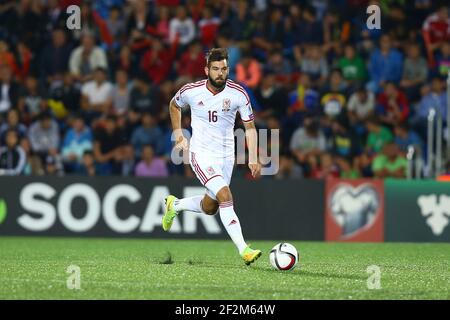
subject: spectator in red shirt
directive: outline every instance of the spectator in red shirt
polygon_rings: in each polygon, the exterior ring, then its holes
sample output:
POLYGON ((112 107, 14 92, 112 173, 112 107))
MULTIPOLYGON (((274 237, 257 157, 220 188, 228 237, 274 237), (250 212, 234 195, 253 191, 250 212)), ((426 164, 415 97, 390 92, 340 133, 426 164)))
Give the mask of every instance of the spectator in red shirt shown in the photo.
POLYGON ((202 47, 200 43, 196 41, 189 45, 188 51, 184 52, 181 56, 177 64, 177 71, 178 75, 183 76, 189 77, 194 79, 199 78, 203 78, 205 75, 204 66, 205 68, 205 57, 202 51, 202 47))
POLYGON ((9 46, 7 42, 3 40, 0 40, 0 66, 4 66, 4 65, 8 66, 10 70, 12 70, 15 75, 18 75, 16 74, 17 70, 17 67, 16 60, 12 52, 10 51, 9 46))
POLYGON ((433 53, 436 49, 440 47, 442 43, 450 41, 450 20, 447 5, 441 5, 436 12, 427 17, 423 25, 422 30, 427 50, 429 61, 434 64, 433 57, 433 53))
POLYGON ((152 42, 152 46, 143 56, 141 62, 141 67, 146 73, 150 78, 154 84, 158 84, 162 82, 169 74, 172 62, 172 55, 165 48, 161 40, 156 37, 152 42))
POLYGON ((409 112, 409 107, 407 98, 404 92, 400 91, 397 87, 393 82, 388 82, 385 86, 384 92, 380 93, 378 97, 377 106, 377 110, 380 115, 380 119, 384 124, 394 126, 398 123, 402 123, 407 119, 409 112))
POLYGON ((216 34, 221 21, 218 17, 214 17, 211 8, 205 7, 202 12, 202 19, 198 23, 198 27, 200 34, 200 38, 203 45, 207 47, 212 47, 216 38, 216 34))

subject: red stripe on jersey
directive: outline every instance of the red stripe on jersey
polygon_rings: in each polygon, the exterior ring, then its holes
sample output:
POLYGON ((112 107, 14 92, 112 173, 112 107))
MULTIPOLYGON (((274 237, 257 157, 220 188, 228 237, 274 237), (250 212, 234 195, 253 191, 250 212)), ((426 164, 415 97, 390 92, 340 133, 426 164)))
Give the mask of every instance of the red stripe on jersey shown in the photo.
POLYGON ((180 89, 180 94, 187 90, 198 87, 202 86, 204 83, 202 82, 207 80, 204 80, 198 83, 196 82, 197 83, 188 84, 184 86, 180 89))
POLYGON ((243 93, 247 100, 246 106, 247 105, 251 102, 250 101, 249 98, 245 91, 242 89, 240 89, 240 88, 228 83, 227 82, 227 86, 234 89, 239 91, 239 92, 243 93))
POLYGON ((248 101, 250 101, 250 99, 247 93, 243 87, 237 83, 232 80, 229 80, 231 85, 233 85, 242 90, 244 93, 248 101))

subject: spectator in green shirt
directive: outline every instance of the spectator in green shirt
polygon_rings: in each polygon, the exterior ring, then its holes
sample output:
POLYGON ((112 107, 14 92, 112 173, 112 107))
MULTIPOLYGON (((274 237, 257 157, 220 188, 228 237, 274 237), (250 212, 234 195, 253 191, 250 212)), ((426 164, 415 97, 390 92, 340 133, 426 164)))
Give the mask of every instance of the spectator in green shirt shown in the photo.
POLYGON ((361 57, 356 55, 355 49, 351 44, 347 44, 344 49, 344 56, 338 61, 338 65, 342 72, 344 79, 350 82, 357 82, 361 83, 366 79, 367 75, 366 67, 364 62, 361 57))
POLYGON ((372 164, 372 170, 376 178, 406 178, 407 162, 406 158, 400 155, 400 151, 398 145, 391 142, 384 145, 383 152, 375 157, 372 164))
POLYGON ((387 128, 382 126, 377 118, 371 117, 367 122, 367 129, 369 132, 366 144, 366 150, 370 152, 378 153, 383 150, 383 146, 389 142, 393 141, 393 135, 391 131, 387 128))
POLYGON ((361 177, 361 174, 359 170, 354 164, 353 168, 352 166, 349 159, 344 157, 336 157, 336 164, 338 165, 340 172, 340 178, 347 179, 356 179, 361 177))

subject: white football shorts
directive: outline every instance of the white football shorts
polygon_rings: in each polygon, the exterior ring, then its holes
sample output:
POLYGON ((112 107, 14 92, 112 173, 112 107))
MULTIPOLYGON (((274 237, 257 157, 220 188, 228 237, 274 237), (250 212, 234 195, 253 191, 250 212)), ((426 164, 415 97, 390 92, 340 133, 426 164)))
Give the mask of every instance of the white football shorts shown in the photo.
POLYGON ((234 163, 234 158, 215 158, 192 152, 189 152, 189 161, 192 169, 198 179, 207 189, 206 194, 213 199, 216 200, 216 194, 224 187, 229 185, 231 180, 234 163))

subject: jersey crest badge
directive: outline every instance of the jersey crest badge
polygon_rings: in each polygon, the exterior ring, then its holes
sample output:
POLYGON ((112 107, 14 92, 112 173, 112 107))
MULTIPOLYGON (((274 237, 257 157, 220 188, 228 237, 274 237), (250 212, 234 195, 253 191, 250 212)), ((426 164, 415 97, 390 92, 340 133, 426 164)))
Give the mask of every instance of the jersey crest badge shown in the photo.
POLYGON ((227 98, 223 100, 223 106, 222 111, 229 111, 230 109, 231 104, 231 100, 227 98))

